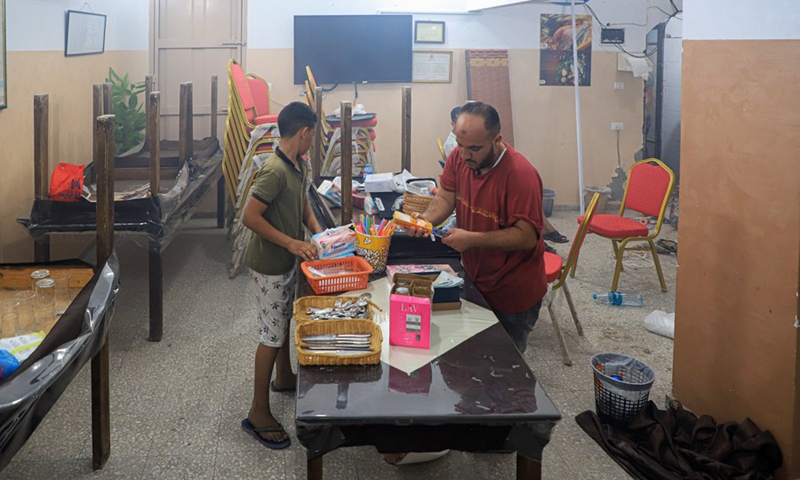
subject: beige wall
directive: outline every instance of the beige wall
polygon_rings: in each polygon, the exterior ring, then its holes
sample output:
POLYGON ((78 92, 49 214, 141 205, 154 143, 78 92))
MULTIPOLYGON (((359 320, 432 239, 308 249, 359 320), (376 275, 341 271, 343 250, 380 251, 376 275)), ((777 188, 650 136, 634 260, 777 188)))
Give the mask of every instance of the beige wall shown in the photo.
MULTIPOLYGON (((545 186, 556 191, 556 204, 578 205, 577 157, 573 87, 539 87, 539 51, 531 49, 510 51, 509 66, 514 119, 515 147, 527 156, 541 173, 545 186)), ((592 60, 592 87, 581 87, 585 185, 605 185, 609 183, 617 164, 616 133, 610 130, 610 122, 624 122, 620 145, 623 168, 628 168, 642 144, 642 80, 635 78, 628 72, 617 72, 617 54, 595 50, 592 60), (625 89, 613 90, 614 82, 623 82, 625 89)), ((415 175, 427 177, 440 174, 436 136, 444 139, 449 131, 449 112, 453 106, 462 104, 467 98, 467 88, 464 50, 454 50, 453 80, 451 84, 412 83, 412 170, 415 175)), ((396 171, 400 168, 401 134, 401 84, 370 84, 359 86, 359 103, 363 103, 368 111, 378 113, 377 142, 378 171, 396 171)), ((293 57, 291 49, 252 49, 247 52, 246 70, 258 74, 273 84, 273 99, 283 104, 301 99, 298 93, 302 86, 292 84, 293 57)), ((354 100, 353 85, 341 85, 325 96, 324 109, 330 115, 342 100, 354 100)), ((273 103, 273 112, 278 112, 281 106, 273 103)))
POLYGON ((709 414, 720 422, 750 419, 774 434, 784 454, 784 467, 777 478, 800 478, 800 369, 798 329, 794 326, 798 313, 797 295, 800 260, 800 170, 797 163, 800 150, 800 100, 795 82, 800 74, 800 41, 756 40, 714 41, 685 40, 683 46, 683 98, 681 214, 679 266, 677 278, 673 385, 675 397, 698 414, 709 414))
MULTIPOLYGON (((58 162, 87 163, 91 162, 92 142, 92 84, 103 82, 111 66, 119 73, 128 72, 132 78, 144 78, 148 67, 148 51, 108 51, 100 55, 64 57, 63 51, 10 51, 8 55, 8 108, 0 111, 0 154, 2 158, 2 172, 0 182, 0 262, 32 261, 33 243, 25 229, 16 223, 16 218, 29 216, 33 198, 33 95, 43 93, 49 94, 50 116, 50 171, 58 162)), ((54 257, 58 258, 58 248, 71 240, 55 242, 54 257)))
MULTIPOLYGON (((104 81, 109 66, 134 78, 144 78, 148 68, 148 51, 108 51, 101 55, 65 58, 60 51, 34 52, 12 52, 8 58, 9 108, 0 112, 0 151, 3 155, 4 173, 0 179, 0 198, 5 199, 0 208, 0 262, 32 260, 32 240, 15 219, 29 216, 33 193, 33 95, 41 92, 50 94, 50 148, 51 170, 57 162, 89 163, 91 155, 91 84, 104 81)), ((578 204, 577 169, 573 89, 565 87, 542 87, 538 85, 539 50, 510 50, 510 77, 514 111, 515 147, 526 155, 540 171, 546 187, 556 191, 558 204, 578 204)), ((622 132, 621 149, 623 168, 629 166, 641 145, 642 81, 625 72, 617 72, 617 54, 598 51, 593 53, 592 86, 581 88, 585 185, 604 185, 609 182, 617 162, 615 133, 610 130, 611 121, 623 121, 626 129, 622 132), (613 90, 613 82, 624 82, 625 90, 613 90)), ((449 130, 449 110, 467 99, 465 51, 455 49, 452 84, 412 84, 412 170, 417 176, 437 176, 440 172, 436 137, 446 138, 449 130)), ((377 154, 379 171, 397 171, 400 166, 401 84, 370 84, 360 86, 358 102, 379 115, 377 154)), ((301 86, 292 84, 292 49, 248 50, 246 70, 264 76, 273 86, 273 99, 284 104, 301 98, 298 94, 301 86)), ((325 111, 331 114, 341 100, 353 100, 353 85, 341 85, 325 97, 325 111)), ((54 256, 58 258, 60 249, 80 250, 88 237, 59 235, 54 243, 54 256)), ((214 210, 213 191, 200 206, 201 212, 214 210)), ((227 95, 225 78, 220 81, 220 97, 227 95)), ((280 105, 273 103, 274 111, 280 111, 280 105)))

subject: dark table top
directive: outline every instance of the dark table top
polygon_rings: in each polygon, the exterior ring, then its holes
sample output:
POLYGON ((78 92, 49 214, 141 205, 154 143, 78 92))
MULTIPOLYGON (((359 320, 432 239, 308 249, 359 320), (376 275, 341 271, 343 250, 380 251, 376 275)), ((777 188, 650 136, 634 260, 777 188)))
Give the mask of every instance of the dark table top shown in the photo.
MULTIPOLYGON (((400 425, 423 424, 469 424, 498 425, 559 420, 561 416, 499 323, 482 331, 409 375, 385 363, 372 366, 299 366, 296 414, 297 424, 316 425, 383 424, 400 425)), ((486 302, 469 279, 465 278, 462 298, 483 306, 486 302)), ((402 260, 389 263, 448 263, 466 278, 458 259, 430 258, 413 262, 402 260)))

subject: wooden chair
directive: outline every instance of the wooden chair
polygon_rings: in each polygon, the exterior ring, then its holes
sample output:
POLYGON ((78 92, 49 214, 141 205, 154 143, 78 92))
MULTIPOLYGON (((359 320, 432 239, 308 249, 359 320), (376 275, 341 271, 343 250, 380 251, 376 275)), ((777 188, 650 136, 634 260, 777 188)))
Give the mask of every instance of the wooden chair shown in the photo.
MULTIPOLYGON (((610 291, 617 291, 619 275, 623 268, 622 262, 625 251, 647 251, 651 252, 662 290, 666 293, 667 289, 654 240, 659 234, 666 208, 675 180, 673 171, 658 159, 652 158, 634 163, 629 172, 628 179, 619 213, 615 215, 597 214, 589 226, 589 232, 611 239, 616 258, 616 267, 610 291), (626 208, 658 219, 653 230, 649 231, 648 227, 637 221, 623 217, 626 208), (646 242, 646 246, 639 244, 629 246, 629 242, 646 242)), ((576 263, 572 267, 571 276, 575 274, 576 263)), ((583 222, 583 217, 579 217, 578 221, 583 222)))
POLYGON ((551 287, 543 302, 548 309, 562 352, 564 364, 569 366, 573 364, 562 332, 558 321, 554 305, 555 296, 558 290, 563 291, 579 336, 583 336, 583 329, 578 317, 577 312, 566 282, 569 271, 577 260, 579 252, 587 232, 587 225, 592 226, 593 218, 600 194, 596 192, 587 207, 585 217, 586 221, 581 223, 576 234, 565 264, 562 258, 558 255, 546 252, 544 254, 546 278, 551 287))

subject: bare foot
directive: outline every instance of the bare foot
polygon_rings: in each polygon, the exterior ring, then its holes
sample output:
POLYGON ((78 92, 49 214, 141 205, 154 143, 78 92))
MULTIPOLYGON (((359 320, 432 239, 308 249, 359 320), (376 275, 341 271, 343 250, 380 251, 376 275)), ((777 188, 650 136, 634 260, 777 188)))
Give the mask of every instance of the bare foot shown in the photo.
MULTIPOLYGON (((248 417, 248 419, 253 427, 257 428, 272 427, 281 427, 281 424, 270 414, 255 414, 251 411, 248 417)), ((259 432, 259 434, 262 438, 271 442, 282 442, 288 438, 287 434, 283 432, 259 432)))

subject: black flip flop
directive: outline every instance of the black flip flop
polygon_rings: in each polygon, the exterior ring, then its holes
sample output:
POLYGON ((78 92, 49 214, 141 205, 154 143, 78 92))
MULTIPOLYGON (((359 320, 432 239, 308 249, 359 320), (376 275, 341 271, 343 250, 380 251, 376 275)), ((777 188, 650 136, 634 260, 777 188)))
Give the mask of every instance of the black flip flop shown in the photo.
POLYGON ((276 450, 285 449, 291 445, 291 441, 288 435, 284 429, 280 424, 276 427, 267 427, 255 428, 250 422, 248 418, 245 418, 241 424, 243 430, 255 438, 260 443, 268 448, 276 450), (287 435, 286 439, 280 442, 270 441, 260 436, 260 433, 272 433, 274 432, 279 432, 287 435))
POLYGON ((274 380, 270 382, 270 389, 272 392, 281 393, 291 393, 296 391, 296 386, 289 387, 285 388, 277 388, 274 383, 274 380))
POLYGON ((557 231, 554 231, 543 235, 544 239, 556 243, 568 243, 569 239, 565 236, 561 234, 557 231))
POLYGON ((656 243, 656 248, 659 254, 677 254, 677 242, 671 240, 663 239, 659 239, 656 243))

